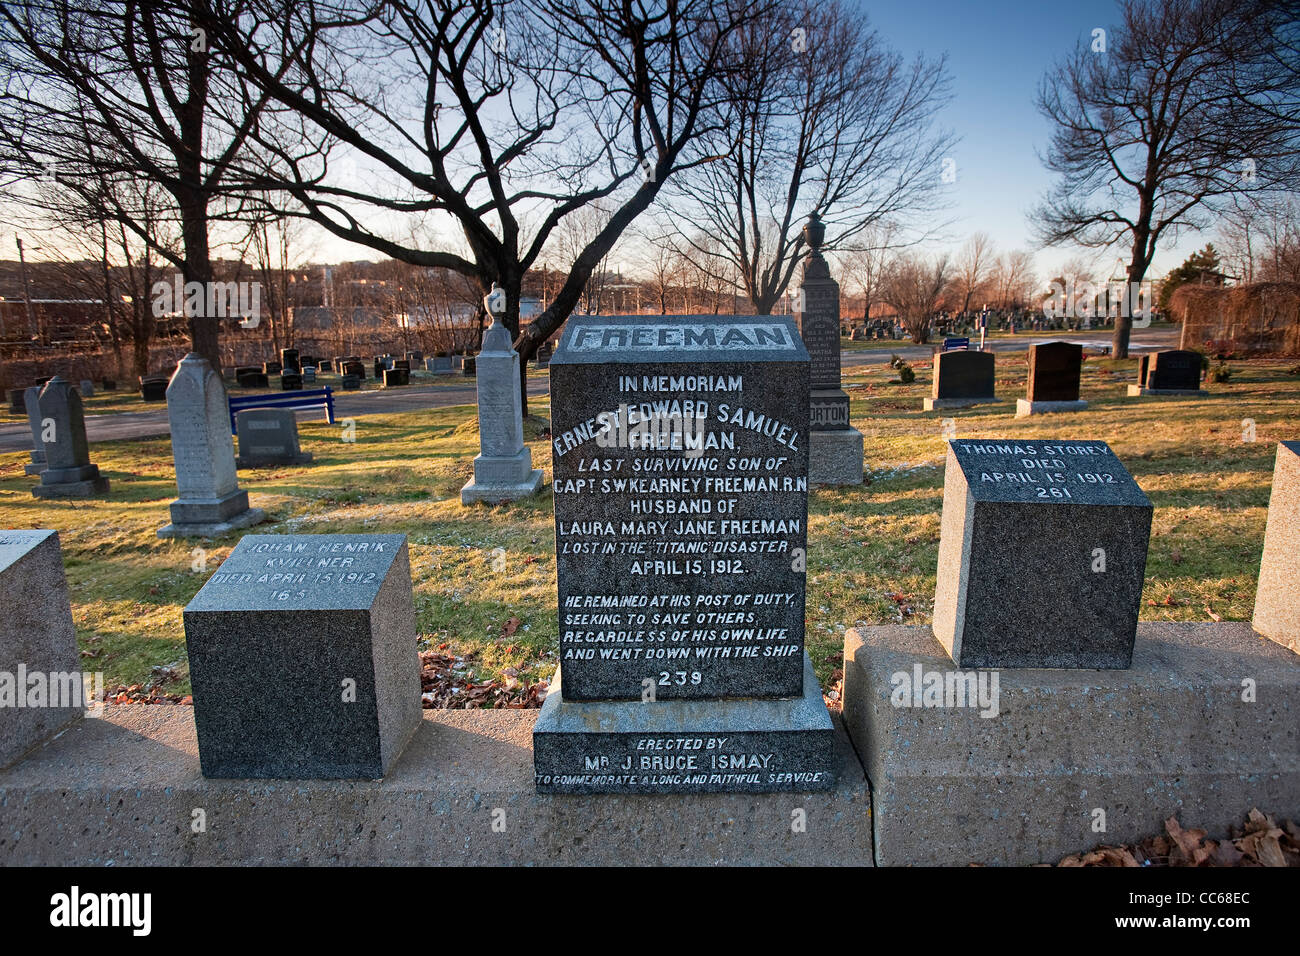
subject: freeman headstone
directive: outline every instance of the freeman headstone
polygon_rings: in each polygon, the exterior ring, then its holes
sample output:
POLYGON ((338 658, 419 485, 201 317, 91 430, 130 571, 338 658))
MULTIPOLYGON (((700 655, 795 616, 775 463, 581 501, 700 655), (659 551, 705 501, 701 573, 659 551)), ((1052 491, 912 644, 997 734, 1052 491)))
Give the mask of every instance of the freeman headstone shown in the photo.
POLYGON ((4 607, 5 625, 0 631, 0 769, 9 765, 72 721, 78 719, 93 702, 79 669, 80 663, 58 535, 55 530, 0 530, 0 606, 4 607))
POLYGON ((924 399, 923 406, 925 411, 967 407, 979 404, 995 402, 995 358, 992 352, 954 350, 935 353, 932 396, 924 399))
POLYGON ((1087 402, 1079 399, 1082 361, 1082 345, 1058 341, 1031 345, 1029 349, 1029 368, 1026 398, 1017 400, 1016 418, 1037 414, 1080 410, 1087 407, 1087 402))
POLYGON ((933 631, 960 667, 1127 668, 1130 664, 1143 585, 1153 506, 1106 443, 1100 441, 1030 440, 959 440, 950 442, 946 466, 933 631))
POLYGON ((191 352, 178 365, 167 391, 169 423, 179 496, 170 506, 171 522, 157 532, 160 537, 210 536, 258 524, 266 518, 261 509, 249 507, 247 492, 238 487, 230 427, 227 394, 221 379, 202 356, 191 352))
POLYGON ((715 316, 621 317, 573 316, 566 325, 550 366, 561 665, 534 730, 535 769, 540 792, 758 792, 826 789, 833 784, 832 726, 803 645, 808 463, 808 357, 797 329, 789 318, 715 316))
POLYGON ((405 535, 249 535, 244 537, 183 612, 201 767, 204 776, 219 778, 376 779, 388 772, 421 722, 421 685, 408 550, 405 535))
POLYGON ((474 478, 461 489, 462 504, 467 505, 478 502, 499 503, 527 497, 540 489, 543 476, 541 470, 532 468, 531 450, 524 444, 521 397, 519 391, 519 358, 511 343, 510 333, 496 316, 492 325, 484 335, 482 350, 478 357, 483 367, 477 381, 478 416, 481 452, 474 459, 474 478))
POLYGON ((1300 524, 1300 440, 1278 444, 1253 620, 1254 631, 1300 654, 1300 524))
POLYGON ((831 277, 828 265, 820 251, 826 228, 815 211, 802 231, 810 252, 805 263, 799 297, 799 329, 810 358, 810 390, 809 480, 816 484, 837 485, 861 484, 863 479, 863 435, 851 426, 849 396, 841 389, 841 375, 839 285, 831 277))
POLYGON ((98 467, 90 462, 81 395, 59 376, 53 376, 40 391, 38 403, 42 439, 46 461, 40 484, 32 489, 32 494, 39 498, 66 497, 92 497, 108 493, 110 486, 108 479, 100 475, 98 467))
POLYGON ((237 413, 237 425, 239 452, 236 462, 237 468, 267 467, 306 464, 312 460, 312 454, 301 452, 296 417, 292 409, 262 408, 242 410, 237 413))

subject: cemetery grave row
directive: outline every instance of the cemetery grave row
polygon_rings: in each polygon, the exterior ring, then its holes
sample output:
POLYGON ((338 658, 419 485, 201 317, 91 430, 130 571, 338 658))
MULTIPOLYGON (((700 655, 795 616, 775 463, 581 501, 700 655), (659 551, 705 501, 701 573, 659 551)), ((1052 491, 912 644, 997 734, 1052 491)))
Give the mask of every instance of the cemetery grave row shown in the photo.
MULTIPOLYGON (((501 760, 529 760, 528 801, 597 795, 800 794, 872 833, 865 863, 1041 862, 1085 845, 1085 820, 1108 805, 1118 817, 1105 839, 1136 839, 1178 807, 1202 824, 1226 825, 1254 804, 1294 813, 1300 806, 1300 754, 1292 711, 1300 689, 1300 606, 1293 595, 1300 542, 1300 442, 1280 443, 1253 626, 1139 624, 1138 614, 1153 512, 1151 502, 1106 442, 1073 438, 951 440, 947 449, 933 627, 859 627, 846 631, 842 721, 829 712, 804 645, 809 485, 861 483, 862 435, 848 426, 831 336, 815 331, 839 296, 807 295, 800 325, 777 316, 572 317, 549 359, 559 667, 524 747, 501 760), (857 795, 865 767, 872 809, 857 795), (1258 698, 1239 694, 1243 676, 1258 688, 1258 698)), ((246 534, 183 612, 199 770, 205 779, 320 781, 388 781, 408 766, 435 768, 449 741, 422 712, 410 563, 404 534, 246 534)), ((188 355, 166 388, 179 495, 159 536, 210 536, 263 521, 237 483, 225 388, 206 360, 188 355)), ((56 533, 0 531, 0 596, 46 595, 0 647, 0 672, 77 673, 79 663, 56 533)), ((509 502, 536 492, 542 480, 523 441, 518 358, 499 319, 485 335, 477 373, 480 450, 461 501, 509 502)), ((87 459, 77 391, 54 379, 38 395, 38 412, 58 418, 56 442, 43 444, 50 484, 100 482, 87 459)), ((59 774, 35 749, 81 715, 76 707, 26 714, 0 709, 0 764, 59 774)), ((1029 406, 1077 402, 1079 347, 1057 342, 1031 352, 1029 406)), ((244 413, 239 458, 298 456, 293 416, 244 413)), ((941 373, 991 396, 990 361, 972 352, 941 363, 935 390, 941 373)), ((34 811, 23 818, 33 835, 2 850, 15 860, 30 859, 54 822, 34 811)), ((601 813, 699 813, 700 803, 673 804, 613 804, 601 813)), ((804 284, 824 283, 814 223, 804 284)), ((389 791, 358 784, 348 799, 358 813, 389 791)), ((391 815, 393 846, 418 827, 404 810, 391 815)), ((339 826, 290 807, 298 831, 339 826)), ((495 741, 487 713, 456 727, 495 741)), ((0 800, 25 794, 21 780, 0 773, 0 800)), ((76 747, 86 732, 79 724, 49 747, 76 747)), ((165 836, 150 836, 159 854, 178 852, 165 836)), ((480 802, 471 783, 450 804, 480 802)))

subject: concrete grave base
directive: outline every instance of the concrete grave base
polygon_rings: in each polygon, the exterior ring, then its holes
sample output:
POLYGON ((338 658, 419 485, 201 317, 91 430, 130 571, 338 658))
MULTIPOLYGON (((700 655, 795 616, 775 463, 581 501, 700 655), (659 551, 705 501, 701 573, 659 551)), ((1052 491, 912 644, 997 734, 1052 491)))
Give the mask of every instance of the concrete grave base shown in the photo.
POLYGON ((994 395, 986 397, 950 398, 942 398, 924 397, 923 402, 923 411, 929 411, 971 407, 977 405, 995 403, 999 401, 994 395))
POLYGON ((543 471, 534 469, 530 472, 527 480, 518 483, 504 484, 484 484, 471 480, 461 489, 461 498, 463 506, 481 502, 493 504, 519 500, 535 493, 542 487, 543 471))
POLYGON ((1300 683, 1300 656, 1254 634, 1247 623, 1190 624, 1140 623, 1131 670, 1011 669, 960 672, 927 627, 885 626, 848 630, 844 648, 844 721, 872 784, 876 863, 943 865, 987 864, 1022 865, 1052 861, 1095 845, 1127 843, 1162 831, 1164 819, 1176 813, 1181 823, 1222 834, 1254 807, 1291 819, 1300 816, 1300 734, 1296 733, 1300 683), (984 717, 979 706, 959 706, 955 693, 941 706, 928 706, 916 678, 928 675, 985 675, 988 689, 998 674, 997 716, 984 717), (1254 702, 1242 701, 1245 680, 1252 681, 1254 702), (1105 832, 1093 829, 1104 811, 1105 832))
POLYGON ((87 498, 107 494, 110 490, 110 481, 101 475, 79 480, 64 482, 44 483, 44 476, 49 473, 49 468, 41 472, 42 483, 32 488, 32 495, 37 498, 87 498))
POLYGON ((1130 384, 1127 388, 1127 397, 1164 396, 1208 397, 1210 393, 1206 390, 1157 389, 1146 388, 1138 385, 1130 384))
POLYGON ((1023 398, 1017 400, 1017 404, 1015 417, 1018 418, 1041 414, 1075 411, 1086 409, 1088 404, 1086 400, 1064 401, 1031 401, 1023 398))
POLYGON ((261 508, 250 508, 245 511, 220 522, 173 523, 160 528, 157 533, 158 537, 164 538, 212 537, 236 530, 254 526, 263 522, 267 517, 261 508))
POLYGON ((835 486, 863 484, 863 460, 864 440, 861 432, 853 428, 809 432, 809 483, 835 486))
POLYGON ((837 768, 833 725, 808 656, 804 651, 803 694, 789 699, 675 699, 655 701, 575 701, 562 699, 560 673, 554 678, 534 730, 536 781, 540 793, 638 793, 807 792, 833 789, 837 768), (680 748, 682 740, 699 746, 680 748))
POLYGON ((828 793, 619 796, 554 796, 534 792, 531 732, 537 711, 424 711, 420 728, 384 781, 206 780, 200 773, 192 708, 130 705, 106 708, 106 718, 83 720, 0 776, 4 824, 0 834, 0 865, 578 865, 871 865, 870 802, 866 782, 842 728, 836 733, 835 750, 840 769, 838 785, 828 793), (799 809, 807 826, 791 826, 799 809))
POLYGON ((47 465, 43 462, 32 462, 24 465, 24 473, 28 476, 38 476, 46 469, 47 465))

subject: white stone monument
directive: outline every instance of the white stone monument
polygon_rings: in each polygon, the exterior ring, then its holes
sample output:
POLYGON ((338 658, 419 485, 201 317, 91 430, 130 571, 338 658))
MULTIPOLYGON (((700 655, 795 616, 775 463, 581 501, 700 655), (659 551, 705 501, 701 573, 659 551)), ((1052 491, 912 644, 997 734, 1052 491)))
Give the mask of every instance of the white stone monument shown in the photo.
POLYGON ((258 524, 266 518, 262 510, 249 507, 247 492, 238 488, 233 443, 230 431, 227 395, 221 378, 204 358, 196 353, 190 353, 179 363, 166 391, 168 412, 179 497, 170 506, 172 522, 157 531, 159 538, 211 536, 258 524))
POLYGON ((477 502, 498 503, 520 499, 538 491, 542 482, 542 471, 532 468, 531 453, 523 441, 523 431, 519 356, 512 346, 510 334, 500 320, 505 308, 505 293, 496 284, 484 301, 493 322, 483 339, 482 349, 477 358, 477 394, 481 452, 474 460, 474 478, 461 489, 462 504, 467 505, 477 502))

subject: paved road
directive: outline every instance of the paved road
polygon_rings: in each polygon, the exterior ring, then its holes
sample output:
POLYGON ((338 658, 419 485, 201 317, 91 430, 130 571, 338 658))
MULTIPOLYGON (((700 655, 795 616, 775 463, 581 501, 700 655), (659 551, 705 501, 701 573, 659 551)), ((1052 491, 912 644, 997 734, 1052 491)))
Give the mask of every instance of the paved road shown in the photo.
MULTIPOLYGON (((386 414, 475 403, 476 385, 468 381, 463 385, 415 386, 399 389, 358 392, 335 391, 336 420, 378 414, 386 414)), ((156 437, 170 434, 166 411, 161 405, 143 411, 86 416, 87 434, 89 442, 156 437)), ((1013 339, 1001 338, 990 340, 988 347, 995 352, 1024 352, 1033 343, 1057 340, 1102 344, 1110 342, 1110 332, 1101 331, 1070 333, 1025 333, 1013 339)), ((32 441, 26 423, 0 424, 0 453, 29 451, 32 441)), ((1179 329, 1139 330, 1133 332, 1134 349, 1177 348, 1179 329)), ((842 365, 847 367, 887 363, 891 356, 890 348, 843 352, 842 365)), ((892 351, 910 361, 928 361, 932 355, 933 346, 916 346, 900 342, 892 351)), ((549 387, 545 378, 529 378, 529 395, 545 394, 549 387)), ((313 420, 324 417, 321 409, 298 411, 299 420, 313 420)))
MULTIPOLYGON (((464 385, 414 386, 396 389, 355 392, 334 391, 336 421, 368 415, 396 413, 475 403, 477 386, 469 379, 464 385)), ((114 440, 156 437, 170 434, 166 408, 160 403, 146 411, 86 416, 87 438, 90 443, 114 440)), ((23 423, 0 424, 0 453, 31 450, 31 437, 27 425, 23 423)), ((318 408, 296 411, 297 416, 301 421, 324 420, 324 410, 318 408)), ((529 395, 547 394, 547 380, 530 378, 528 387, 529 395)))

